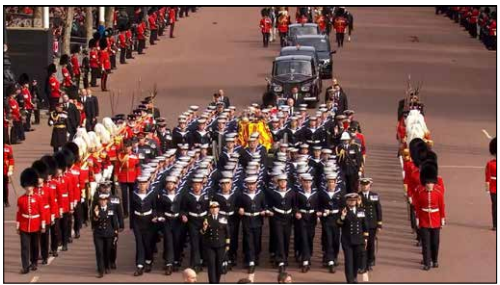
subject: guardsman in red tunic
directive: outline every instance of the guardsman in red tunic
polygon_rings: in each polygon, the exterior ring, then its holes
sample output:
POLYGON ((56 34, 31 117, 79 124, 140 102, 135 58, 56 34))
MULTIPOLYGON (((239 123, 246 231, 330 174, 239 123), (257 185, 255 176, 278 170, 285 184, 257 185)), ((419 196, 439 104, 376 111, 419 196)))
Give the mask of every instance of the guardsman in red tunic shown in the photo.
POLYGON ((336 32, 336 42, 337 40, 338 47, 343 47, 344 38, 346 30, 348 23, 347 19, 342 15, 338 15, 340 16, 336 16, 334 20, 334 28, 336 32))
POLYGON ((51 64, 48 68, 49 78, 49 86, 50 90, 49 103, 50 111, 56 110, 55 109, 55 107, 59 100, 62 94, 60 87, 60 83, 57 78, 56 75, 56 68, 55 64, 51 64))
POLYGON ((286 37, 288 32, 290 21, 289 17, 286 13, 282 12, 279 17, 278 20, 278 29, 280 36, 280 43, 281 47, 283 47, 287 45, 286 41, 286 37))
POLYGON ((33 168, 26 168, 21 174, 20 178, 21 182, 21 186, 25 189, 26 193, 19 197, 17 202, 18 210, 16 216, 16 228, 17 232, 20 236, 21 246, 21 253, 22 267, 21 274, 27 274, 31 270, 36 272, 39 249, 38 250, 40 232, 45 232, 46 225, 43 219, 43 205, 42 198, 38 195, 34 193, 34 189, 38 184, 38 174, 33 168))
POLYGON ((476 7, 474 7, 468 14, 468 23, 469 33, 473 38, 477 38, 477 31, 478 27, 477 27, 479 15, 480 13, 478 8, 476 7))
POLYGON ((169 13, 168 17, 170 26, 170 38, 174 38, 174 31, 176 20, 177 8, 175 7, 170 7, 169 13))
POLYGON ((126 58, 129 59, 134 59, 133 55, 132 57, 133 43, 132 32, 130 28, 125 31, 126 42, 127 44, 127 49, 126 58))
POLYGON ((72 200, 74 212, 73 213, 74 221, 74 225, 73 229, 75 234, 75 239, 78 239, 80 236, 80 230, 82 227, 82 221, 83 217, 82 208, 82 204, 81 200, 82 196, 82 191, 85 187, 85 182, 82 181, 80 157, 79 156, 79 147, 73 142, 69 142, 65 144, 64 149, 69 150, 72 154, 74 158, 74 162, 69 171, 69 172, 73 177, 73 182, 74 186, 73 193, 73 198, 72 200))
POLYGON ((108 28, 105 33, 107 41, 107 48, 110 59, 111 69, 116 69, 116 44, 115 39, 113 35, 113 30, 112 28, 108 28))
POLYGON ((97 78, 99 74, 100 64, 99 59, 99 55, 96 40, 92 39, 89 42, 89 49, 90 47, 89 58, 90 58, 89 62, 91 70, 91 79, 90 86, 93 87, 97 87, 97 78))
POLYGON ((158 30, 158 34, 159 36, 163 36, 164 31, 165 27, 165 23, 166 11, 167 7, 166 6, 162 6, 164 7, 159 8, 158 13, 158 23, 159 25, 158 30))
POLYGON ((108 41, 104 38, 100 40, 100 42, 99 61, 101 65, 101 90, 104 91, 108 91, 107 88, 107 83, 108 75, 111 71, 111 64, 110 57, 108 49, 108 41))
POLYGON ((70 184, 72 183, 68 178, 66 174, 67 167, 71 167, 70 157, 69 159, 67 151, 61 151, 54 155, 57 165, 56 175, 55 180, 56 188, 56 192, 60 217, 59 224, 59 232, 61 237, 62 245, 62 250, 67 252, 71 231, 70 225, 71 219, 71 215, 73 211, 73 203, 71 202, 73 199, 73 192, 70 184))
POLYGON ((140 167, 139 158, 136 154, 132 152, 132 144, 131 140, 125 140, 123 144, 123 148, 120 154, 118 154, 117 161, 115 168, 115 174, 118 178, 114 180, 119 182, 122 194, 122 198, 124 210, 124 216, 128 217, 129 211, 129 196, 131 199, 133 192, 136 179, 140 174, 140 167))
POLYGON ((81 51, 81 47, 80 45, 76 45, 72 48, 71 55, 72 53, 70 60, 72 68, 73 76, 73 80, 76 86, 79 87, 80 85, 81 72, 80 67, 79 59, 78 57, 81 51))
POLYGON ((496 50, 496 40, 497 36, 496 31, 496 12, 492 12, 491 15, 489 22, 486 27, 488 31, 488 35, 486 37, 486 47, 491 50, 496 50))
POLYGON ((145 54, 143 51, 146 44, 145 30, 146 30, 145 22, 140 19, 139 18, 136 31, 137 35, 138 45, 138 54, 145 54))
POLYGON ((69 56, 67 55, 62 55, 60 60, 61 70, 63 77, 63 86, 68 94, 70 93, 70 90, 73 85, 72 78, 71 74, 67 66, 69 63, 69 56))
POLYGON ((437 268, 438 266, 439 240, 441 227, 445 225, 445 207, 443 191, 442 187, 438 185, 437 165, 433 163, 423 163, 420 173, 420 178, 421 184, 416 189, 413 200, 417 216, 417 223, 422 241, 422 250, 424 266, 423 270, 430 270, 432 260, 432 267, 437 268))
POLYGON ((321 14, 319 14, 316 19, 316 24, 317 24, 321 34, 326 34, 327 23, 325 17, 321 14))
POLYGON ((157 40, 158 27, 156 21, 156 16, 153 10, 152 9, 148 11, 148 20, 150 32, 150 45, 155 45, 155 41, 157 40))
POLYGON ((263 15, 261 21, 260 19, 259 27, 260 27, 263 38, 263 45, 264 47, 268 47, 269 43, 269 39, 272 26, 272 22, 268 15, 264 14, 266 15, 263 15))
POLYGON ((16 100, 17 94, 18 96, 19 89, 13 85, 11 85, 7 88, 7 92, 9 96, 8 102, 10 113, 10 118, 12 121, 13 127, 12 125, 10 136, 11 144, 16 144, 24 140, 24 132, 22 122, 21 110, 18 101, 16 100))
POLYGON ((31 128, 31 117, 33 113, 35 107, 33 102, 31 93, 29 88, 30 80, 29 82, 29 77, 26 73, 22 73, 20 77, 19 83, 21 86, 21 93, 24 100, 24 104, 25 116, 26 116, 24 124, 24 131, 27 132, 33 131, 35 130, 31 128))
MULTIPOLYGON (((38 184, 34 189, 34 193, 40 196, 42 200, 43 208, 42 219, 45 223, 47 227, 52 224, 51 213, 51 206, 54 206, 54 197, 51 197, 52 193, 48 184, 45 183, 48 176, 48 172, 49 170, 47 164, 41 160, 37 160, 32 164, 32 168, 37 172, 38 176, 38 184)), ((40 251, 42 259, 42 264, 47 264, 49 255, 49 238, 50 234, 48 230, 40 234, 40 251)))
POLYGON ((10 207, 9 199, 8 198, 9 194, 9 190, 8 185, 13 173, 14 167, 14 159, 13 150, 11 146, 7 144, 4 143, 3 152, 3 182, 4 188, 3 186, 4 198, 4 207, 10 207))
POLYGON ((120 50, 120 64, 126 64, 125 55, 126 57, 127 44, 126 31, 125 27, 120 27, 119 29, 120 31, 118 37, 118 43, 120 50))
POLYGON ((497 172, 496 153, 497 145, 496 147, 497 142, 496 137, 491 140, 489 145, 490 153, 493 157, 487 164, 485 172, 486 188, 486 192, 490 193, 492 205, 492 219, 493 223, 492 230, 496 232, 497 212, 496 194, 497 186, 497 172))
POLYGON ((56 176, 57 163, 54 157, 50 155, 46 155, 39 159, 47 165, 48 169, 47 180, 46 178, 45 184, 48 188, 50 192, 51 201, 50 210, 51 217, 50 232, 50 253, 55 257, 59 256, 57 250, 60 237, 59 226, 60 214, 58 202, 57 197, 57 183, 55 178, 56 176))

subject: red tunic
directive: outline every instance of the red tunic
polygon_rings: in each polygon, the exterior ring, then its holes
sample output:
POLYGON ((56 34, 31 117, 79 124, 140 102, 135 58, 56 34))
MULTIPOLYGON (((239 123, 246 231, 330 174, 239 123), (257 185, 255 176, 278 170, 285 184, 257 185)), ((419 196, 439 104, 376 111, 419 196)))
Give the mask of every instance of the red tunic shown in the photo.
POLYGON ((443 191, 442 187, 436 184, 435 184, 432 191, 427 191, 424 186, 419 186, 416 191, 413 200, 416 213, 417 217, 417 223, 420 228, 439 228, 441 227, 445 217, 445 207, 443 191))
POLYGON ((43 209, 42 214, 42 220, 46 222, 44 223, 47 225, 51 223, 51 210, 50 208, 51 204, 50 189, 48 185, 44 184, 43 186, 34 188, 34 194, 36 194, 40 196, 41 197, 43 209))
POLYGON ((177 12, 176 8, 172 8, 174 9, 170 9, 169 14, 169 21, 171 24, 176 22, 176 10, 177 12))
POLYGON ((97 49, 92 49, 89 54, 90 56, 90 67, 93 68, 98 68, 100 67, 99 56, 98 58, 98 53, 97 49))
POLYGON ((60 218, 60 213, 58 204, 57 193, 57 183, 52 179, 48 180, 45 183, 49 189, 50 192, 51 202, 50 208, 51 212, 51 218, 55 219, 60 218))
POLYGON ((496 194, 497 186, 497 171, 496 158, 494 158, 487 163, 485 171, 485 181, 489 183, 489 189, 490 193, 495 194, 496 194))
POLYGON ((100 54, 99 59, 101 63, 102 69, 106 70, 110 70, 111 69, 111 65, 110 58, 108 50, 101 50, 99 56, 100 54))
POLYGON ((356 133, 356 137, 358 141, 359 139, 361 151, 362 155, 365 155, 366 153, 366 144, 364 135, 361 133, 356 133))
POLYGON ((488 26, 487 26, 489 33, 490 36, 496 36, 496 20, 492 19, 492 20, 488 26))
POLYGON ((68 213, 72 208, 70 205, 70 201, 72 201, 72 191, 70 191, 69 183, 70 183, 65 176, 60 176, 54 180, 56 187, 56 193, 58 206, 60 215, 66 213, 68 213))
POLYGON ((72 67, 73 73, 75 76, 80 75, 80 67, 77 55, 72 55, 71 60, 72 67))
POLYGON ((60 89, 60 84, 54 73, 49 79, 50 89, 50 97, 53 98, 60 98, 61 94, 60 89))
POLYGON ((41 228, 45 228, 45 222, 43 219, 43 205, 42 198, 38 195, 35 194, 31 195, 24 194, 18 198, 17 207, 18 205, 18 210, 16 216, 16 228, 23 232, 32 233, 40 231, 41 228))
POLYGON ((31 93, 29 89, 25 87, 24 86, 21 90, 21 93, 23 96, 25 104, 25 109, 28 110, 32 110, 34 109, 34 105, 32 101, 32 98, 31 93))
POLYGON ((260 24, 261 32, 264 33, 270 33, 272 27, 272 23, 270 18, 266 17, 260 20, 260 24))
POLYGON ((75 206, 81 199, 81 190, 82 188, 80 174, 80 166, 77 162, 76 164, 74 164, 70 170, 71 174, 73 177, 74 182, 73 197, 72 201, 75 206))
POLYGON ((14 159, 12 146, 5 144, 4 143, 3 154, 3 173, 5 177, 8 173, 9 168, 10 166, 14 166, 14 159))
POLYGON ((157 30, 158 28, 156 24, 156 18, 154 14, 152 14, 148 17, 148 21, 150 26, 150 30, 157 30))
POLYGON ((289 21, 288 17, 284 16, 282 16, 279 21, 278 26, 278 31, 282 33, 287 33, 288 31, 289 21))
POLYGON ((118 37, 118 40, 120 48, 127 48, 126 36, 124 32, 121 32, 118 37))
POLYGON ((145 26, 144 22, 140 22, 142 23, 138 25, 136 30, 137 34, 137 39, 140 40, 145 40, 145 26))
POLYGON ((397 137, 398 141, 402 141, 406 136, 406 128, 404 120, 402 117, 398 124, 397 129, 397 137))
POLYGON ((326 30, 326 22, 324 17, 323 16, 319 16, 317 20, 316 19, 317 26, 318 24, 319 29, 321 32, 325 32, 326 30))
POLYGON ((133 183, 140 174, 140 169, 139 158, 135 153, 127 154, 122 153, 118 155, 117 167, 115 167, 115 172, 118 177, 118 181, 122 183, 133 183), (128 158, 125 157, 128 156, 128 158))
POLYGON ((340 16, 341 17, 336 17, 334 21, 334 28, 337 34, 338 33, 345 33, 347 25, 347 21, 344 17, 340 16))
POLYGON ((72 79, 70 74, 66 66, 62 68, 63 80, 63 86, 68 87, 72 86, 72 79))
POLYGON ((13 121, 21 121, 21 114, 18 102, 14 99, 11 97, 8 102, 9 103, 10 113, 11 117, 13 121))

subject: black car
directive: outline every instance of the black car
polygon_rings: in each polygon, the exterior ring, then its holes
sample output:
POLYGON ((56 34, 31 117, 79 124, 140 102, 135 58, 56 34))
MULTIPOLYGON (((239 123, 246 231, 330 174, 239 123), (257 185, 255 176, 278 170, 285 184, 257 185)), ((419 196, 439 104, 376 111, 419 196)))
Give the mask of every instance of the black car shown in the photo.
POLYGON ((320 64, 320 68, 321 78, 326 79, 332 78, 332 56, 336 51, 332 52, 328 36, 324 35, 300 35, 295 37, 291 43, 291 44, 295 45, 306 46, 310 46, 314 47, 318 55, 319 60, 320 64))
POLYGON ((297 36, 302 35, 319 35, 320 33, 318 25, 313 23, 306 23, 302 24, 290 24, 288 29, 288 33, 286 39, 286 40, 288 44, 292 43, 297 36))
MULTIPOLYGON (((310 56, 313 58, 314 62, 315 68, 318 74, 320 73, 320 68, 318 55, 314 47, 308 46, 302 46, 299 45, 295 46, 291 46, 283 47, 280 51, 280 56, 297 55, 301 55, 310 56)), ((322 81, 318 81, 320 82, 320 89, 322 89, 322 81)))
POLYGON ((299 91, 299 101, 307 104, 311 108, 315 108, 319 99, 321 92, 320 78, 315 66, 315 61, 311 56, 297 55, 291 55, 287 56, 281 56, 276 58, 273 63, 272 78, 265 78, 268 83, 267 89, 268 91, 274 93, 277 98, 279 103, 283 103, 292 93, 292 88, 297 87, 299 91))

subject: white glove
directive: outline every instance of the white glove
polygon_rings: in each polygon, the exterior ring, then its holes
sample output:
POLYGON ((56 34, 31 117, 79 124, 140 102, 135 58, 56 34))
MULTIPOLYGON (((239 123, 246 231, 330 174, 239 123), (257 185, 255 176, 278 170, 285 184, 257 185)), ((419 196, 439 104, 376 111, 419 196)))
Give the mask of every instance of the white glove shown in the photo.
POLYGON ((444 226, 445 224, 445 218, 442 218, 441 221, 441 226, 444 226))
POLYGON ((13 175, 13 173, 9 171, 7 174, 9 177, 13 175))

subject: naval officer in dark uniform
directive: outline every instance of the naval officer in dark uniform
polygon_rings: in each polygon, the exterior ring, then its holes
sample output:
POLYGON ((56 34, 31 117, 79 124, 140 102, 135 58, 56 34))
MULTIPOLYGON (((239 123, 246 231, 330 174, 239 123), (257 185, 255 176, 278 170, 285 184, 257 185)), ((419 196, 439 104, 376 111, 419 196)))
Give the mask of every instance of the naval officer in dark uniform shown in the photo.
POLYGON ((104 193, 99 195, 99 200, 98 205, 95 206, 92 213, 92 223, 94 243, 96 252, 96 257, 98 273, 97 278, 103 278, 104 274, 109 272, 111 250, 113 239, 118 232, 119 226, 116 213, 108 200, 110 195, 104 193))
POLYGON ((230 239, 228 221, 226 217, 222 215, 219 215, 219 203, 213 200, 210 204, 210 215, 204 220, 202 228, 200 232, 203 236, 203 245, 206 252, 207 260, 209 283, 214 284, 219 284, 222 273, 222 268, 225 252, 229 251, 230 239))

